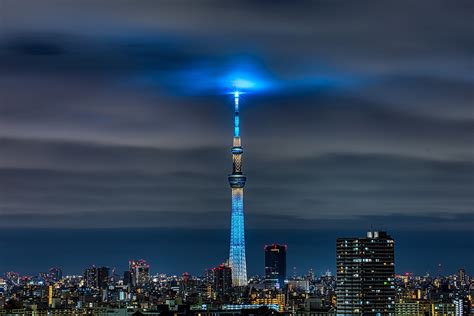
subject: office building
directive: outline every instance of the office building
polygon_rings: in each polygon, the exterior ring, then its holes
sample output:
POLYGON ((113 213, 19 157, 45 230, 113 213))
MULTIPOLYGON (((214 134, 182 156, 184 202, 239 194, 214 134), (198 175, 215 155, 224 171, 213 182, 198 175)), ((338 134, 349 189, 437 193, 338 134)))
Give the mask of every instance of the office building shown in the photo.
POLYGON ((367 237, 359 238, 337 238, 337 255, 336 259, 337 267, 336 289, 337 301, 337 315, 394 315, 395 311, 394 256, 394 240, 385 232, 368 232, 367 237))
POLYGON ((212 269, 213 288, 218 297, 222 297, 228 293, 232 286, 232 272, 230 267, 226 264, 222 264, 212 269))
POLYGON ((98 280, 97 275, 97 268, 94 266, 91 267, 86 269, 84 273, 84 286, 88 288, 97 288, 98 285, 97 280, 98 280))
POLYGON ((131 284, 133 287, 137 287, 139 288, 144 287, 148 284, 150 277, 150 273, 149 269, 150 267, 146 261, 142 259, 138 260, 130 260, 129 263, 129 268, 131 280, 131 284))
POLYGON ((109 282, 109 268, 107 267, 101 267, 97 269, 97 284, 98 288, 103 289, 107 287, 109 282))
POLYGON ((266 245, 264 248, 265 252, 265 280, 275 280, 278 288, 283 288, 286 277, 286 260, 287 246, 285 245, 274 244, 270 245, 266 245))

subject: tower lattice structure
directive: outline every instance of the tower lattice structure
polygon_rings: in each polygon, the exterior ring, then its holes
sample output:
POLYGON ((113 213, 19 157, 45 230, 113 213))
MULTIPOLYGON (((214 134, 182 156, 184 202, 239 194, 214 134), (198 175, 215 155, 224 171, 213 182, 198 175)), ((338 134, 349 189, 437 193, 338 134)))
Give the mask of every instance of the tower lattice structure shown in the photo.
POLYGON ((239 103, 239 92, 234 92, 234 134, 232 151, 233 165, 232 173, 228 177, 232 192, 231 230, 230 241, 230 246, 229 261, 232 271, 232 282, 233 286, 243 286, 247 285, 246 255, 245 248, 245 229, 244 218, 243 195, 243 191, 246 181, 246 177, 242 172, 242 158, 243 150, 241 145, 240 130, 239 103))

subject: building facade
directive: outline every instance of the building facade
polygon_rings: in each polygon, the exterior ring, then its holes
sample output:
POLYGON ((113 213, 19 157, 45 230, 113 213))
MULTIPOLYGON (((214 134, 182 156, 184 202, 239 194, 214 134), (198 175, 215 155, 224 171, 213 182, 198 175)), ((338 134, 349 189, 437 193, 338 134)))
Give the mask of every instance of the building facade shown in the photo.
POLYGON ((150 267, 147 263, 146 261, 141 259, 142 260, 130 260, 129 263, 129 269, 131 276, 131 285, 134 287, 138 287, 138 288, 146 286, 149 281, 150 277, 150 273, 149 269, 150 267))
POLYGON ((270 245, 266 245, 264 248, 265 252, 265 280, 275 280, 278 288, 283 288, 286 277, 286 258, 287 246, 285 245, 274 244, 270 245))
POLYGON ((213 277, 213 287, 217 298, 224 299, 228 294, 232 286, 232 270, 227 264, 222 264, 212 269, 213 277))
POLYGON ((97 268, 94 266, 87 268, 84 273, 84 286, 88 288, 97 288, 98 284, 97 282, 98 278, 97 271, 97 268))
POLYGON ((104 266, 105 267, 99 267, 97 270, 97 284, 98 288, 103 289, 107 288, 107 287, 109 283, 109 273, 110 269, 109 268, 104 266))
POLYGON ((367 237, 361 238, 337 238, 337 255, 336 259, 337 267, 337 283, 336 287, 337 303, 337 315, 395 315, 395 303, 394 240, 385 232, 368 232, 367 237))

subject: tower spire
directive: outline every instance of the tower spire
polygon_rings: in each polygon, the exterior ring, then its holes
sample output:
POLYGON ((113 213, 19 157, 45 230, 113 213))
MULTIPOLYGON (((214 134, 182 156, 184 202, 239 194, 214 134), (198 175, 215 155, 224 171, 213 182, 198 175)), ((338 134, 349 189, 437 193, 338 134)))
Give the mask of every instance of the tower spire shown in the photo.
POLYGON ((245 233, 243 199, 243 190, 246 181, 246 177, 242 172, 242 158, 243 150, 241 146, 240 131, 239 102, 240 93, 237 91, 234 92, 234 134, 232 151, 233 165, 232 174, 228 176, 228 180, 231 187, 232 194, 231 228, 229 262, 232 270, 232 284, 235 286, 243 286, 247 285, 246 257, 245 252, 245 233))
POLYGON ((239 108, 239 93, 240 92, 236 91, 234 93, 234 137, 240 137, 240 127, 239 108))

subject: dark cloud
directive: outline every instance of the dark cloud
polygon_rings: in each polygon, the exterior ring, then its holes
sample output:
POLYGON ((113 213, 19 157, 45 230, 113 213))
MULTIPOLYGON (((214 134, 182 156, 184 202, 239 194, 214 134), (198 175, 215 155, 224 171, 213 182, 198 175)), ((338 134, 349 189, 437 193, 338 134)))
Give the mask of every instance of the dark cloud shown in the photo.
POLYGON ((103 2, 13 1, 0 3, 0 183, 1 187, 0 218, 1 227, 191 227, 220 227, 228 223, 229 191, 226 176, 230 169, 231 107, 227 93, 235 79, 240 79, 249 91, 242 98, 242 119, 245 169, 249 177, 246 198, 249 226, 282 228, 362 227, 390 222, 389 226, 398 229, 439 229, 441 218, 445 229, 472 229, 474 182, 474 101, 472 1, 452 3, 441 1, 406 3, 307 1, 296 6, 276 1, 251 2, 177 1, 103 2))
MULTIPOLYGON (((140 147, 47 141, 32 141, 3 139, 0 144, 4 151, 0 173, 5 185, 2 203, 3 215, 2 226, 79 227, 123 227, 129 225, 136 227, 221 227, 228 222, 229 189, 226 182, 229 154, 224 146, 183 149, 140 147)), ((432 160, 394 155, 338 153, 299 157, 288 155, 276 156, 274 150, 270 156, 258 154, 258 146, 250 145, 247 162, 248 182, 246 198, 250 227, 299 228, 345 227, 355 224, 370 223, 378 225, 390 219, 389 227, 400 228, 403 219, 407 219, 407 228, 422 224, 426 229, 437 223, 427 223, 425 217, 434 218, 469 216, 472 212, 474 168, 472 162, 432 160)), ((470 228, 472 223, 465 221, 442 221, 445 229, 470 228)))

